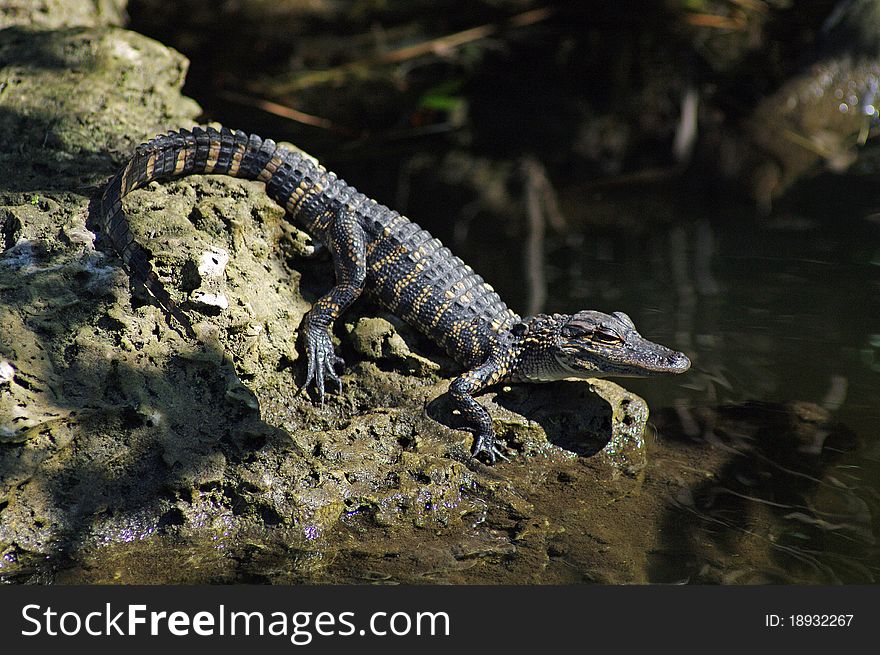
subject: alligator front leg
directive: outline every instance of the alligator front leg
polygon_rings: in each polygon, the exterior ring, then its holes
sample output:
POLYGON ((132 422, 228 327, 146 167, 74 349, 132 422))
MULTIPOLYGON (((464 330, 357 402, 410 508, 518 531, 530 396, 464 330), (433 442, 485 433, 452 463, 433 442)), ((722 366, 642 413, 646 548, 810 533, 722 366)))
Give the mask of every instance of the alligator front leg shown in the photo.
POLYGON ((304 336, 308 366, 303 390, 314 382, 321 404, 324 402, 325 378, 333 379, 341 392, 341 381, 335 370, 335 366, 344 364, 343 360, 335 354, 332 342, 333 322, 361 295, 366 277, 365 235, 354 214, 341 210, 333 221, 328 234, 328 247, 332 254, 337 284, 332 290, 317 301, 304 320, 305 331, 304 336))
POLYGON ((508 459, 500 449, 501 443, 497 440, 490 415, 487 410, 474 399, 473 395, 500 380, 503 376, 503 370, 492 358, 483 364, 457 377, 450 385, 450 392, 455 408, 459 410, 467 422, 467 429, 474 432, 473 457, 484 452, 490 463, 494 463, 497 458, 508 459))

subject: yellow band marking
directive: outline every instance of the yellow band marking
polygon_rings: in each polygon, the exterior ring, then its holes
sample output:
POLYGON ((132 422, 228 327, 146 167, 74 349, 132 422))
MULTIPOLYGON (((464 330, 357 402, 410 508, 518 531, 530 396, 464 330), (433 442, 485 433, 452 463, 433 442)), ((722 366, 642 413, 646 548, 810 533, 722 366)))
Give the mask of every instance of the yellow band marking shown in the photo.
POLYGON ((182 172, 184 168, 187 156, 188 150, 187 148, 182 148, 178 153, 175 168, 173 174, 178 174, 182 172))
POLYGON ((204 172, 208 174, 212 173, 217 163, 219 156, 221 144, 219 140, 211 142, 210 148, 205 166, 204 172))

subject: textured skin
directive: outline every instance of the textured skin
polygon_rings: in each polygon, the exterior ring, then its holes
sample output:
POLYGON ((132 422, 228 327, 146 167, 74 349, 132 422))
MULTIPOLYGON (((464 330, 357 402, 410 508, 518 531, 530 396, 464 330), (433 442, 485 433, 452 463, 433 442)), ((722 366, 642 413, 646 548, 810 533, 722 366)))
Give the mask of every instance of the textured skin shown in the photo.
MULTIPOLYGON (((337 284, 314 304, 303 325, 308 364, 305 386, 314 383, 322 402, 327 378, 341 384, 334 367, 342 362, 333 351, 331 336, 334 322, 367 288, 378 302, 440 345, 467 370, 449 385, 453 402, 475 435, 474 454, 484 453, 490 462, 503 456, 494 435, 490 415, 472 396, 490 385, 507 380, 540 381, 580 375, 585 370, 592 376, 603 375, 602 366, 581 367, 562 356, 562 332, 577 316, 540 316, 524 321, 507 307, 491 286, 426 231, 398 213, 362 195, 302 151, 280 147, 270 140, 228 129, 196 128, 159 136, 138 147, 133 157, 108 184, 101 199, 102 228, 135 281, 143 282, 152 295, 194 336, 190 318, 175 304, 154 271, 146 252, 134 241, 121 205, 124 195, 154 180, 177 178, 195 174, 217 174, 265 182, 267 194, 287 212, 289 220, 326 245, 332 254, 337 284), (558 355, 567 365, 553 364, 558 355)), ((682 355, 642 339, 645 344, 661 349, 656 355, 666 363, 655 370, 642 370, 636 360, 634 370, 613 373, 644 375, 680 371, 683 361, 668 358, 682 355)), ((627 325, 612 327, 622 334, 627 325)), ((597 312, 601 320, 614 318, 597 312)))

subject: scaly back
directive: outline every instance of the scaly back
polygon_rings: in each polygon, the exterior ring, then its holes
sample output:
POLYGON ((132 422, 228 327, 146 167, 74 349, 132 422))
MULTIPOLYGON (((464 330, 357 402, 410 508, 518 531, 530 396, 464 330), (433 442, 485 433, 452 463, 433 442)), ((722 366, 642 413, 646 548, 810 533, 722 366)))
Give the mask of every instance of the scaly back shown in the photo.
POLYGON ((423 229, 400 214, 362 195, 304 152, 280 147, 273 141, 225 128, 198 128, 161 135, 138 147, 132 159, 118 172, 105 189, 101 204, 102 229, 135 281, 143 283, 152 295, 192 334, 191 321, 175 304, 151 265, 147 252, 133 239, 128 220, 122 210, 122 197, 154 180, 173 179, 195 174, 216 174, 265 182, 268 195, 287 211, 293 221, 330 248, 336 247, 328 232, 340 211, 352 213, 364 230, 367 244, 367 289, 382 305, 445 347, 452 356, 468 365, 486 355, 490 333, 507 330, 518 318, 484 280, 423 229))

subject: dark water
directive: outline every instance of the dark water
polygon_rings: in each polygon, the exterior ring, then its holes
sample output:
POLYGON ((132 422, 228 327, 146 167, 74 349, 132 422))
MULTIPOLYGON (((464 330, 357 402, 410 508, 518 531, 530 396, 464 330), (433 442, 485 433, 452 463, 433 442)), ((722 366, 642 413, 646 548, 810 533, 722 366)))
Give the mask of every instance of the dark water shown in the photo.
MULTIPOLYGON (((658 558, 648 576, 654 581, 717 580, 701 573, 701 560, 721 558, 722 582, 877 582, 880 577, 880 440, 877 428, 880 410, 880 201, 870 200, 871 177, 813 179, 765 219, 739 202, 720 196, 675 210, 676 220, 638 229, 585 229, 574 245, 561 246, 549 256, 548 311, 569 311, 578 307, 628 311, 644 335, 688 352, 694 364, 690 373, 674 379, 621 381, 648 401, 661 448, 694 453, 696 461, 663 456, 652 464, 653 475, 676 475, 676 466, 704 466, 707 481, 672 499, 671 529, 691 534, 671 546, 676 556, 658 558), (770 547, 754 551, 755 540, 770 547)), ((626 200, 616 208, 626 215, 626 200)))

